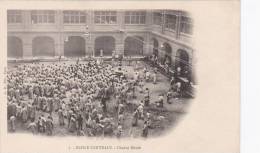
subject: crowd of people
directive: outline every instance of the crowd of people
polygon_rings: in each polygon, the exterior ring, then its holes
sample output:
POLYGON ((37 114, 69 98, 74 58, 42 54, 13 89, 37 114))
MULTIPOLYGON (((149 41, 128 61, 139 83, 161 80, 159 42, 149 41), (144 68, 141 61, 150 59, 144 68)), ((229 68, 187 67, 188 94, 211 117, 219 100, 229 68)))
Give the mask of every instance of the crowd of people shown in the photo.
MULTIPOLYGON (((7 86, 8 105, 7 114, 9 131, 15 132, 18 123, 34 134, 53 135, 54 128, 64 128, 73 135, 84 136, 94 136, 117 137, 119 138, 123 136, 125 127, 124 122, 126 118, 126 112, 131 111, 132 125, 133 127, 142 125, 142 131, 139 136, 147 137, 152 123, 152 115, 147 108, 150 104, 150 88, 144 88, 145 81, 150 81, 155 84, 157 83, 157 70, 149 70, 144 67, 141 71, 136 69, 133 75, 129 75, 120 67, 115 67, 111 64, 96 60, 81 62, 77 61, 76 63, 65 63, 61 62, 49 63, 40 63, 22 64, 9 69, 7 76, 8 83, 7 86), (136 103, 131 103, 131 99, 135 99, 137 91, 142 94, 142 98, 138 99, 136 103)), ((164 97, 167 96, 166 101, 170 104, 171 98, 176 98, 180 92, 181 83, 172 78, 170 89, 165 93, 160 94, 158 98, 154 103, 157 107, 164 107, 164 97)))
POLYGON ((168 77, 172 80, 174 79, 175 83, 178 82, 182 84, 180 89, 181 91, 180 96, 183 97, 193 97, 194 95, 193 93, 194 79, 191 72, 191 65, 185 61, 181 60, 182 61, 178 63, 180 64, 173 65, 172 63, 172 59, 168 56, 167 55, 163 58, 158 59, 158 55, 154 54, 150 55, 152 56, 147 57, 147 60, 145 61, 149 61, 149 65, 150 63, 152 67, 156 67, 157 68, 168 77))

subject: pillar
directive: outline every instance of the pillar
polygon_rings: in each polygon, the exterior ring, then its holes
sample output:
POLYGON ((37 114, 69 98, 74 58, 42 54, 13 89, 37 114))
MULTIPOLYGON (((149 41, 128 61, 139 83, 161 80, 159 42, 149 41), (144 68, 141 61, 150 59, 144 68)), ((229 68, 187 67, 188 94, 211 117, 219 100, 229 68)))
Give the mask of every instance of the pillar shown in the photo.
POLYGON ((32 48, 32 39, 27 37, 26 39, 23 39, 23 58, 29 58, 33 57, 32 48))
POLYGON ((88 27, 89 34, 90 34, 88 38, 86 36, 85 39, 85 55, 88 56, 94 56, 94 41, 95 37, 93 31, 95 30, 94 27, 95 29, 94 24, 94 12, 93 10, 90 10, 86 11, 87 18, 86 23, 86 24, 88 27))
POLYGON ((125 12, 123 11, 117 11, 117 19, 119 26, 120 29, 118 30, 124 30, 125 28, 125 12))
POLYGON ((94 44, 93 42, 94 41, 90 40, 94 38, 89 39, 91 38, 85 38, 85 55, 88 56, 94 56, 94 46, 93 48, 94 44))
POLYGON ((179 39, 180 37, 181 23, 181 15, 182 17, 181 12, 179 12, 177 16, 176 27, 176 39, 179 39))
POLYGON ((64 40, 61 40, 59 44, 59 49, 58 47, 59 53, 58 57, 59 56, 64 56, 64 40))
POLYGON ((60 38, 56 40, 58 41, 55 41, 55 56, 64 56, 64 42, 63 37, 59 37, 61 35, 59 34, 58 33, 59 36, 58 37, 60 38))
POLYGON ((57 47, 56 49, 58 50, 55 50, 55 56, 64 56, 64 34, 63 19, 63 12, 62 10, 58 10, 56 16, 55 21, 56 19, 57 26, 59 30, 58 36, 59 34, 57 41, 58 39, 57 43, 57 47))
POLYGON ((151 25, 153 24, 153 14, 151 10, 147 10, 146 13, 146 25, 150 26, 151 25))
POLYGON ((122 43, 116 43, 116 48, 115 46, 116 50, 115 48, 116 51, 116 54, 120 54, 124 55, 124 44, 122 43))
POLYGON ((165 55, 165 51, 163 47, 162 48, 163 42, 159 40, 158 41, 158 58, 159 60, 163 59, 165 55))
POLYGON ((22 14, 23 20, 23 25, 25 29, 30 30, 31 28, 31 11, 27 10, 25 12, 24 10, 22 14))
POLYGON ((146 56, 150 56, 152 54, 153 50, 151 44, 151 40, 150 35, 151 34, 147 33, 145 38, 144 41, 145 42, 143 48, 143 55, 146 56))

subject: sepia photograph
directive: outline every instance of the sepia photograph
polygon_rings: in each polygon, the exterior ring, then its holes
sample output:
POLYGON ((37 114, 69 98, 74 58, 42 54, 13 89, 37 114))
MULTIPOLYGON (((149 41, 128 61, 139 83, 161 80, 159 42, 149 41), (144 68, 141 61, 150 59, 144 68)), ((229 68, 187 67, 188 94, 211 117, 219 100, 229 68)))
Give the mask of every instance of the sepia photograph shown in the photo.
POLYGON ((118 153, 159 153, 238 153, 240 145, 240 1, 236 0, 224 1, 220 0, 208 1, 163 1, 159 0, 135 1, 112 1, 108 0, 100 1, 77 0, 33 1, 21 0, 17 1, 0 1, 0 44, 1 48, 0 55, 0 152, 7 153, 105 153, 109 152, 118 153))
POLYGON ((8 9, 7 14, 7 117, 8 134, 25 133, 37 136, 70 136, 93 137, 126 138, 142 138, 159 137, 174 129, 183 116, 189 113, 187 109, 195 96, 197 82, 195 78, 195 69, 196 61, 194 48, 192 44, 193 32, 193 19, 190 13, 184 10, 160 9, 131 10, 127 9, 104 10, 16 10, 8 9))

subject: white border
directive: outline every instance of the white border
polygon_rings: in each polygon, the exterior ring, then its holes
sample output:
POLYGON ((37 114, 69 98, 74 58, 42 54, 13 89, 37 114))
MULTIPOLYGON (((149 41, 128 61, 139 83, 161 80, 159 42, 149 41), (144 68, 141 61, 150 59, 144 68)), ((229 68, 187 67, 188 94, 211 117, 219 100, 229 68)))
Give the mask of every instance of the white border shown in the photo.
POLYGON ((259 38, 260 34, 260 22, 259 18, 260 12, 260 0, 242 0, 241 3, 241 56, 241 118, 241 153, 260 153, 260 123, 259 119, 260 115, 260 98, 259 100, 260 92, 260 72, 259 74, 260 66, 260 42, 259 38))

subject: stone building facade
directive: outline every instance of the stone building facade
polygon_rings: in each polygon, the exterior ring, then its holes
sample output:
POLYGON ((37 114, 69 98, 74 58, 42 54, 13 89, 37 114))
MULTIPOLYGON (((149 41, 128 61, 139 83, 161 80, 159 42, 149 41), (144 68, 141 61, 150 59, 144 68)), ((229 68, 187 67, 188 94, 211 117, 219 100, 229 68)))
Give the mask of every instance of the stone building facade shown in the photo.
POLYGON ((9 58, 16 58, 49 57, 61 56, 70 57, 100 56, 101 49, 104 56, 112 56, 113 53, 131 57, 155 54, 161 59, 169 58, 173 65, 179 62, 188 64, 192 64, 194 52, 192 45, 192 32, 193 22, 191 17, 187 12, 174 10, 7 10, 8 28, 8 52, 7 54, 9 58))

